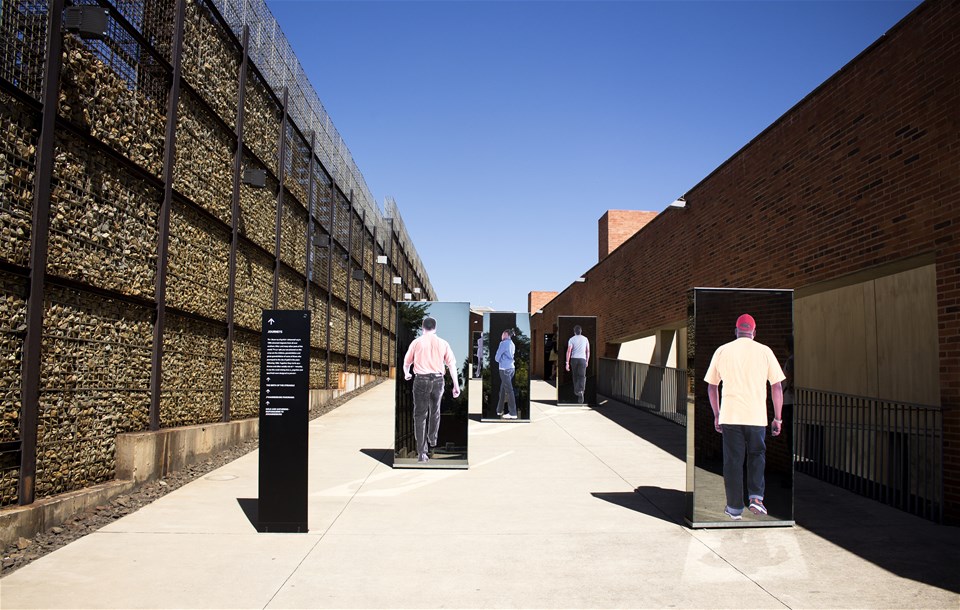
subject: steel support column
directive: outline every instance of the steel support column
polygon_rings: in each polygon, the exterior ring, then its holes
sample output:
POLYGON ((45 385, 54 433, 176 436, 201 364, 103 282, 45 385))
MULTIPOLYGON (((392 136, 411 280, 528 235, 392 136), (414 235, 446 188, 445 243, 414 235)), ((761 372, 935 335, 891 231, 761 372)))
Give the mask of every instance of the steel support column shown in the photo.
POLYGON ((284 86, 282 116, 279 139, 278 180, 279 184, 277 198, 277 205, 275 235, 274 270, 272 304, 272 309, 278 309, 279 279, 280 270, 282 221, 286 159, 286 135, 288 116, 288 89, 284 86))
POLYGON ((155 296, 156 302, 156 316, 154 328, 150 391, 151 397, 149 417, 151 430, 158 430, 160 426, 160 412, 163 342, 165 323, 165 301, 166 279, 169 245, 169 230, 173 193, 176 127, 182 72, 181 63, 186 0, 177 0, 172 53, 173 71, 170 92, 168 98, 168 111, 166 123, 162 180, 164 187, 164 194, 159 216, 159 230, 157 256, 157 272, 155 296))
POLYGON ((226 314, 227 326, 224 372, 224 392, 222 404, 222 421, 229 422, 232 395, 233 344, 235 336, 234 315, 236 292, 236 263, 239 238, 240 196, 244 137, 243 128, 245 117, 245 92, 249 60, 249 27, 244 25, 242 33, 242 58, 239 75, 239 89, 236 128, 237 143, 235 152, 233 173, 231 220, 231 241, 229 259, 228 297, 226 314))
POLYGON ((35 498, 40 381, 40 371, 44 309, 44 295, 48 250, 51 186, 55 157, 55 123, 57 114, 62 48, 62 35, 61 28, 64 0, 54 0, 50 3, 47 21, 47 44, 42 95, 42 113, 34 183, 29 269, 29 283, 26 318, 27 330, 23 345, 20 425, 21 455, 18 494, 19 505, 31 504, 35 498))

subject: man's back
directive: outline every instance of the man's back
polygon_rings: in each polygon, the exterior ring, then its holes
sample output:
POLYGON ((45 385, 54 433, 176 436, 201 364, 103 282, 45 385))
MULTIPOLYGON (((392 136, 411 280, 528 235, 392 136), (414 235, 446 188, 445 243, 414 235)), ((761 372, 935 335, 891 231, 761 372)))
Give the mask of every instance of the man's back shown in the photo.
POLYGON ((718 386, 722 380, 722 392, 720 414, 720 424, 754 425, 767 426, 766 404, 767 382, 776 383, 784 379, 784 375, 771 349, 767 346, 745 337, 741 337, 729 343, 720 346, 715 353, 705 376, 707 383, 718 386))

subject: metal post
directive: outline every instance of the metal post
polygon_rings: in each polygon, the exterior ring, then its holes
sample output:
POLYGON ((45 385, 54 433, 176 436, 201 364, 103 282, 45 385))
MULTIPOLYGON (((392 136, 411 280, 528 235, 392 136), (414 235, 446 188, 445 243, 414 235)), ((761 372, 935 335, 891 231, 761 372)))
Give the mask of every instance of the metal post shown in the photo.
POLYGON ((304 310, 310 310, 309 296, 310 294, 310 286, 313 278, 314 264, 313 256, 314 212, 314 175, 315 153, 315 132, 311 134, 310 149, 310 157, 308 185, 308 221, 306 247, 306 261, 307 269, 304 293, 304 310))
POLYGON ((325 388, 330 389, 331 336, 332 312, 332 264, 334 249, 333 239, 335 222, 336 198, 337 187, 333 178, 331 176, 329 188, 329 206, 330 210, 328 230, 327 269, 327 305, 326 328, 326 357, 325 388))
POLYGON ((377 228, 375 222, 372 233, 371 256, 373 263, 371 270, 372 293, 370 297, 371 308, 370 313, 370 321, 371 325, 370 336, 370 374, 374 375, 374 335, 375 313, 375 298, 377 286, 376 277, 376 270, 378 266, 377 259, 377 252, 376 248, 377 244, 376 238, 377 228))
POLYGON ((244 25, 242 33, 242 59, 239 76, 239 89, 236 125, 237 142, 234 159, 231 221, 232 229, 229 259, 229 276, 227 310, 227 332, 224 371, 224 392, 222 404, 222 422, 230 421, 232 384, 233 346, 235 334, 235 326, 236 264, 239 235, 239 224, 240 208, 239 204, 244 135, 243 131, 246 81, 249 63, 249 27, 244 25))
POLYGON ((54 132, 60 79, 62 44, 61 22, 64 5, 64 0, 53 0, 50 6, 47 21, 47 43, 42 100, 43 104, 34 188, 30 254, 29 288, 26 319, 27 329, 23 347, 22 368, 22 405, 20 417, 21 457, 18 493, 19 505, 32 504, 35 498, 41 350, 42 345, 44 290, 48 251, 50 199, 54 162, 55 136, 54 132))
POLYGON ((164 159, 162 177, 164 188, 164 198, 160 209, 156 285, 156 316, 154 327, 151 379, 150 430, 160 430, 160 409, 163 343, 165 320, 165 298, 167 265, 169 245, 169 228, 173 193, 176 129, 181 77, 181 63, 186 0, 178 0, 172 52, 173 73, 168 102, 168 112, 165 133, 164 159))
MULTIPOLYGON (((363 330, 362 319, 365 279, 360 282, 360 298, 358 306, 359 327, 358 342, 358 375, 362 375, 362 351, 363 339, 362 332, 363 330)), ((360 270, 364 272, 364 279, 365 275, 364 269, 365 255, 366 210, 363 210, 361 225, 361 234, 360 239, 361 243, 360 266, 360 270)))
POLYGON ((354 218, 353 211, 353 202, 354 196, 353 189, 351 189, 349 198, 348 231, 346 262, 346 321, 344 335, 344 372, 348 372, 349 368, 349 332, 351 313, 351 296, 350 292, 351 284, 352 267, 353 225, 354 218))
POLYGON ((276 220, 275 237, 275 253, 273 286, 272 305, 273 309, 278 309, 279 278, 281 255, 281 241, 282 221, 286 159, 286 132, 288 116, 288 89, 284 86, 283 95, 283 103, 282 118, 279 138, 278 187, 276 220))

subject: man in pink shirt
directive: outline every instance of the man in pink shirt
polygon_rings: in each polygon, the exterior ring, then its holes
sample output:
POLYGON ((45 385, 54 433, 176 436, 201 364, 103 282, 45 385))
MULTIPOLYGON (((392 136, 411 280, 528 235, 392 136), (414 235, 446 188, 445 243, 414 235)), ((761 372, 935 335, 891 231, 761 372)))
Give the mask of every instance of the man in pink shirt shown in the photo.
POLYGON ((418 463, 428 463, 428 450, 436 445, 440 418, 440 405, 445 386, 444 375, 444 366, 449 370, 453 384, 453 398, 460 396, 460 389, 455 357, 449 343, 436 334, 436 319, 427 316, 422 322, 422 334, 411 342, 403 361, 404 376, 407 381, 414 378, 413 391, 414 410, 413 414, 415 438, 418 455, 418 463))

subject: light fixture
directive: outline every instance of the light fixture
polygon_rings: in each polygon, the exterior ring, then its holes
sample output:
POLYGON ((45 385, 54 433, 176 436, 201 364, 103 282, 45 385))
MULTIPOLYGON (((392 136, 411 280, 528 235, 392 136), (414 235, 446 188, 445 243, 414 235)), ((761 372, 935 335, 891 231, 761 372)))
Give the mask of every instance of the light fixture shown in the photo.
POLYGON ((685 198, 682 196, 678 198, 678 199, 671 203, 669 207, 676 208, 685 208, 686 204, 685 198))
POLYGON ((392 277, 392 283, 398 285, 402 283, 402 278, 397 276, 393 276, 395 277, 392 277))
POLYGON ((379 255, 378 257, 377 255, 376 262, 379 264, 387 264, 387 256, 383 255, 379 255))
POLYGON ((404 293, 403 295, 403 299, 408 301, 412 300, 412 294, 408 293, 404 293))
POLYGON ((266 181, 266 173, 265 169, 249 168, 244 170, 242 182, 247 185, 257 188, 264 188, 266 181))
POLYGON ((352 272, 352 278, 356 280, 364 280, 365 276, 364 271, 361 269, 354 269, 352 272))
POLYGON ((323 248, 329 247, 330 243, 330 237, 327 235, 319 235, 314 237, 314 244, 316 247, 323 248))
POLYGON ((422 293, 421 292, 421 290, 419 287, 415 287, 413 290, 413 293, 418 294, 422 293))
POLYGON ((95 6, 71 6, 64 9, 63 14, 63 30, 77 34, 83 39, 96 39, 103 40, 107 39, 109 10, 95 6))
POLYGON ((582 283, 586 281, 586 278, 582 276, 575 280, 576 283, 582 283))

